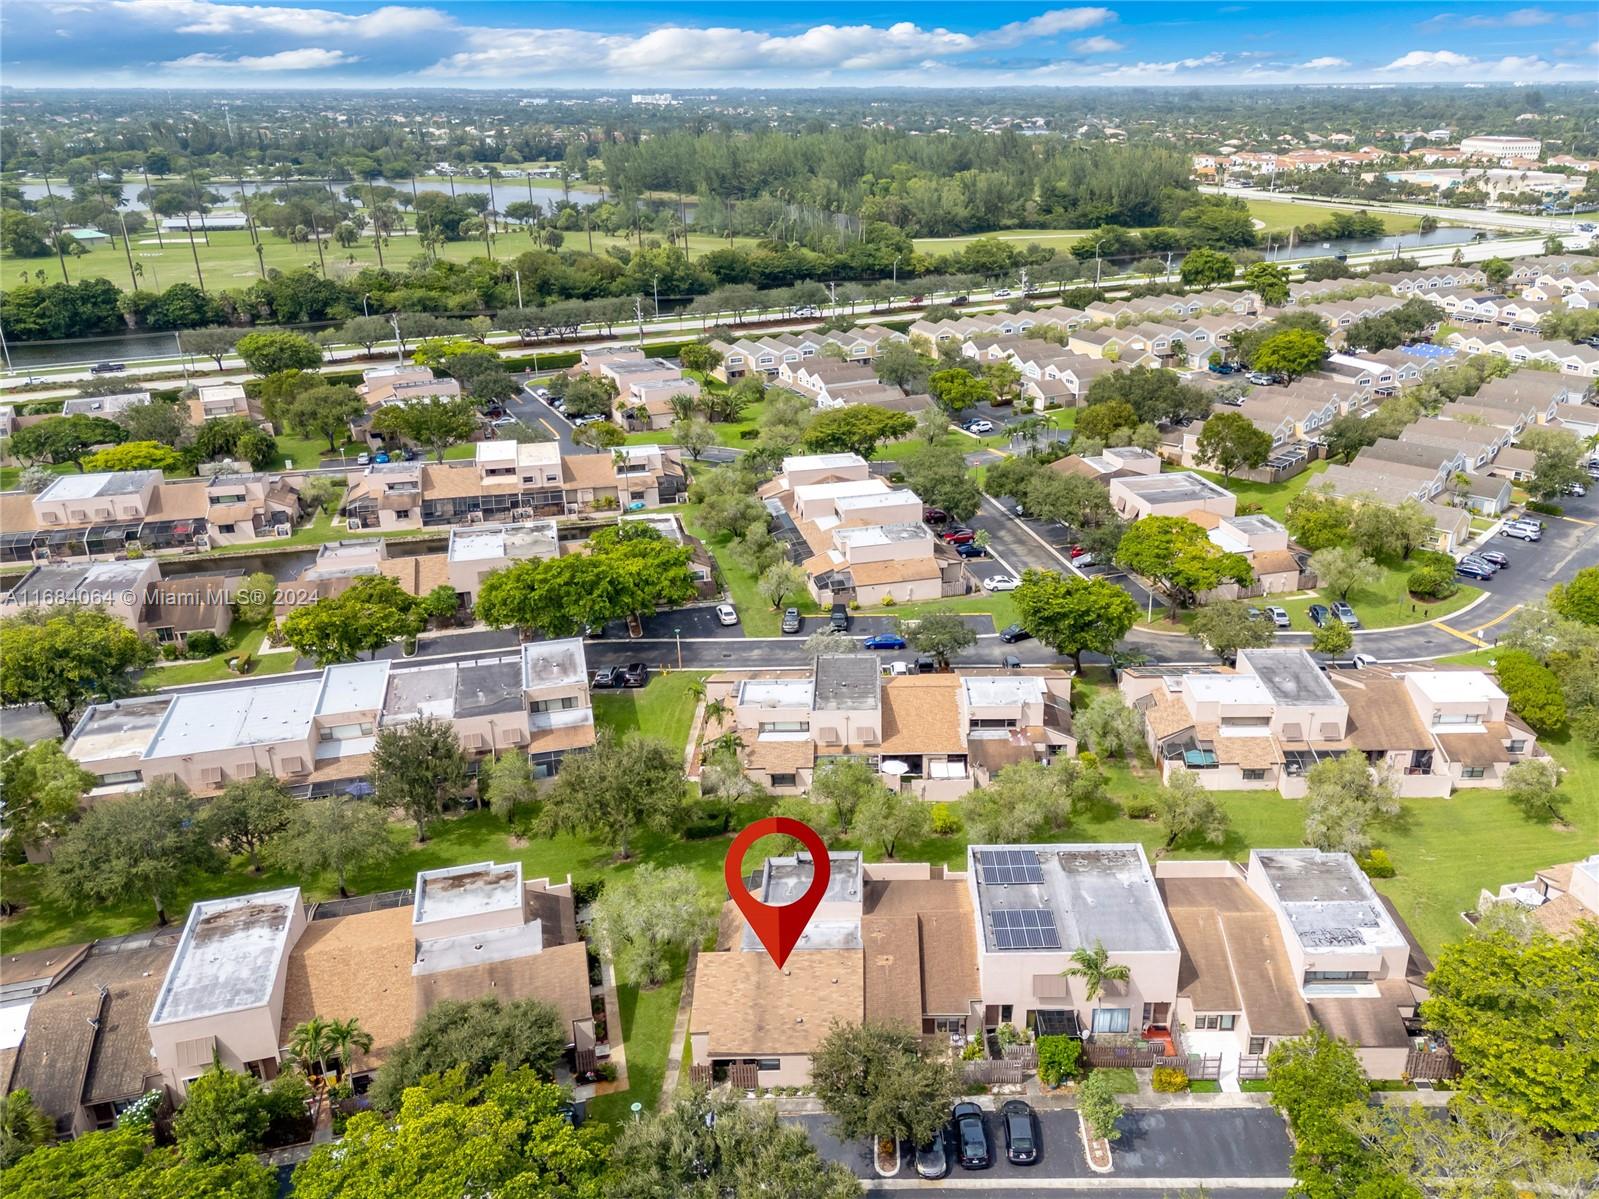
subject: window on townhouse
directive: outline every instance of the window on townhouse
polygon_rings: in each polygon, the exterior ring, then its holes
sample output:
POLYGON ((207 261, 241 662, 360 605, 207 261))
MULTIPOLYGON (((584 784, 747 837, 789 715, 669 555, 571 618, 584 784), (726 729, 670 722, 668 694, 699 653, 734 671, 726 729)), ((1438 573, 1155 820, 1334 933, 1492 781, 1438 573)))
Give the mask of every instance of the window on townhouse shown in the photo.
POLYGON ((1524 753, 1527 745, 1526 740, 1518 739, 1509 741, 1506 746, 1507 752, 1514 754, 1524 753))
POLYGON ((552 699, 531 701, 529 705, 529 711, 534 714, 560 711, 573 710, 581 706, 576 696, 564 696, 552 699))
POLYGON ((772 721, 770 722, 761 722, 758 727, 759 734, 774 733, 807 732, 811 729, 808 721, 772 721))
POLYGON ((1232 1031, 1236 1025, 1236 1014, 1229 1013, 1225 1014, 1196 1015, 1195 1023, 1196 1029, 1207 1030, 1232 1031))
POLYGON ((781 1069, 782 1063, 780 1059, 757 1059, 756 1066, 758 1071, 777 1071, 781 1069))
POLYGON ((973 731, 984 730, 1012 730, 1018 728, 1018 720, 1014 718, 975 718, 969 721, 969 730, 973 731))
POLYGON ((375 727, 369 722, 359 722, 325 727, 319 731, 319 740, 325 742, 358 738, 373 735, 375 727))
POLYGON ((1266 777, 1266 773, 1265 769, 1255 768, 1247 768, 1242 770, 1242 777, 1244 781, 1264 781, 1266 777))
POLYGON ((1486 777, 1486 769, 1482 767, 1477 767, 1467 766, 1462 768, 1461 779, 1482 779, 1486 777))
POLYGON ((1434 711, 1431 724, 1435 727, 1453 725, 1473 725, 1481 723, 1483 716, 1479 713, 1449 713, 1434 711))
POLYGON ((797 775, 793 773, 773 773, 769 776, 773 787, 793 787, 797 786, 797 775))
POLYGON ((140 782, 143 774, 137 770, 106 773, 98 776, 100 786, 109 786, 140 782))
POLYGON ((1092 1014, 1092 1031, 1096 1033, 1127 1033, 1130 1028, 1130 1008, 1095 1008, 1092 1014))
POLYGON ((1253 1036, 1249 1038, 1247 1052, 1251 1055, 1259 1055, 1266 1052, 1267 1044, 1267 1037, 1253 1036))
POLYGON ((1303 981, 1307 985, 1324 982, 1362 982, 1369 981, 1370 976, 1368 971, 1360 970, 1306 970, 1303 981))

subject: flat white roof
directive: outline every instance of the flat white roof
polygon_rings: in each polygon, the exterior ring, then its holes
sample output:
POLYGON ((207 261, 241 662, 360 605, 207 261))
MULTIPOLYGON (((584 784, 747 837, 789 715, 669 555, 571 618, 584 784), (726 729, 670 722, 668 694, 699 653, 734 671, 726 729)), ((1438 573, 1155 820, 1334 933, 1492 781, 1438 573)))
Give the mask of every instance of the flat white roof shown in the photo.
POLYGON ((52 501, 89 499, 103 495, 125 495, 138 494, 148 485, 162 482, 162 473, 158 470, 104 472, 56 476, 50 485, 35 498, 35 503, 52 501))
POLYGON ((1469 701, 1489 701, 1506 699, 1506 694, 1482 671, 1456 671, 1452 672, 1409 672, 1404 676, 1413 682, 1429 700, 1440 703, 1469 701))
POLYGON ((1041 698, 1045 690, 1043 680, 1035 676, 1000 676, 984 677, 964 677, 963 684, 969 706, 1007 706, 1036 701, 1041 698))
POLYGON ((855 465, 866 466, 866 460, 854 452, 792 456, 784 459, 782 465, 784 471, 820 469, 855 465))
POLYGON ((151 1025, 190 1020, 257 1007, 269 1002, 289 947, 289 934, 301 899, 299 887, 197 903, 191 910, 175 954, 157 998, 149 1021, 151 1025))
POLYGON ((879 525, 837 528, 834 532, 835 541, 842 545, 855 546, 867 546, 884 545, 931 539, 931 534, 924 525, 901 523, 889 525, 879 525))
POLYGON ((1376 949, 1407 944, 1367 878, 1349 854, 1324 852, 1314 849, 1251 850, 1287 918, 1292 931, 1304 949, 1324 951, 1376 949))
POLYGON ((200 384, 197 389, 198 395, 202 402, 215 402, 227 400, 238 400, 246 398, 246 392, 243 386, 235 383, 200 384))
POLYGON ((446 555, 451 562, 483 561, 501 559, 522 559, 535 556, 553 556, 558 548, 557 528, 554 519, 513 525, 452 526, 446 555))
POLYGON ((419 925, 471 915, 523 909, 523 876, 520 861, 502 865, 488 861, 421 872, 416 875, 413 923, 419 925))
POLYGON ((475 448, 475 460, 478 464, 489 463, 515 463, 518 459, 519 443, 507 440, 478 441, 475 448))
POLYGON ((321 677, 248 687, 181 694, 175 697, 143 757, 150 759, 193 754, 286 740, 305 735, 324 683, 321 677))
POLYGON ((582 638, 570 638, 556 641, 526 643, 522 648, 523 687, 530 689, 559 685, 587 682, 586 656, 582 638))
POLYGON ((739 706, 782 708, 811 708, 814 695, 814 684, 811 678, 799 679, 760 679, 746 680, 740 683, 737 702, 739 706))
POLYGON ((891 490, 890 485, 880 478, 873 478, 801 485, 794 489, 795 500, 800 504, 819 499, 830 499, 839 500, 849 497, 884 495, 891 490))
POLYGON ((905 488, 899 488, 872 493, 850 494, 839 496, 836 501, 836 506, 840 511, 847 510, 869 509, 907 504, 921 505, 920 497, 914 492, 905 488))
POLYGON ((343 713, 380 709, 386 691, 390 667, 389 660, 335 664, 324 671, 322 688, 314 710, 317 715, 343 713))
POLYGON ((1185 684, 1189 693, 1198 701, 1269 706, 1272 702, 1271 693, 1258 677, 1246 675, 1195 674, 1185 676, 1185 684))
POLYGON ((70 758, 81 764, 144 754, 173 701, 171 695, 139 699, 127 699, 91 706, 80 719, 67 747, 70 758))

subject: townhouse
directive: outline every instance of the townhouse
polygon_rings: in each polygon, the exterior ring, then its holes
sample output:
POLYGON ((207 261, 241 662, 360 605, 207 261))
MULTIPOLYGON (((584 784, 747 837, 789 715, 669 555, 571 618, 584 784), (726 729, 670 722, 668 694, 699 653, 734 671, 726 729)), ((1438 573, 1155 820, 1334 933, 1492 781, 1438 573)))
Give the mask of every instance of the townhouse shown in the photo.
POLYGON ((1258 1074, 1263 1056, 1275 1042, 1304 1034, 1315 1024, 1351 1043, 1368 1076, 1381 1079, 1403 1077, 1422 1029, 1416 1014, 1426 994, 1427 960, 1401 929, 1388 907, 1350 855, 1308 849, 1252 850, 1245 865, 1222 861, 1160 862, 1156 873, 1162 898, 1181 948, 1181 972, 1175 1009, 1189 1052, 1220 1055, 1223 1090, 1231 1088, 1245 1062, 1258 1074))
POLYGON ((1187 519, 1205 529, 1209 540, 1226 552, 1239 554, 1249 562, 1255 580, 1247 588, 1231 581, 1197 596, 1200 604, 1234 599, 1296 592, 1314 586, 1314 577, 1307 569, 1308 554, 1293 546, 1286 527, 1272 517, 1262 514, 1223 516, 1205 510, 1194 510, 1185 515, 1187 519))
POLYGON ((235 383, 202 384, 194 388, 187 401, 188 418, 192 424, 199 425, 211 420, 240 416, 252 419, 259 419, 259 411, 253 409, 243 386, 235 383))
POLYGON ((58 475, 41 493, 7 492, 0 495, 0 562, 26 562, 68 557, 186 549, 200 550, 290 535, 301 514, 297 476, 256 473, 221 474, 209 479, 166 480, 159 470, 58 475))
POLYGON ((1471 533, 1470 513, 1467 509, 1434 502, 1431 498, 1441 491, 1437 472, 1385 463, 1369 458, 1362 463, 1358 454, 1354 464, 1331 464, 1316 481, 1315 489, 1357 504, 1369 499, 1392 506, 1407 501, 1417 501, 1434 523, 1431 548, 1451 552, 1468 541, 1471 533))
POLYGON ((1554 420, 1563 404, 1582 402, 1588 389, 1587 385, 1553 372, 1534 370, 1517 370, 1506 376, 1490 378, 1472 395, 1461 400, 1477 405, 1502 407, 1512 411, 1527 411, 1538 424, 1547 424, 1554 420))
POLYGON ((452 524, 523 522, 541 517, 573 515, 596 511, 635 510, 682 502, 688 487, 679 449, 670 445, 625 445, 610 453, 562 454, 558 442, 525 443, 497 440, 477 443, 472 462, 425 463, 419 460, 374 464, 351 472, 340 512, 350 530, 419 529, 452 524))
POLYGON ((1412 435, 1407 427, 1403 439, 1384 438, 1361 450, 1350 466, 1353 471, 1386 476, 1412 487, 1418 498, 1428 499, 1445 498, 1487 516, 1499 515, 1510 502, 1511 489, 1507 480, 1477 472, 1475 454, 1482 449, 1482 437, 1475 432, 1459 437, 1412 435))
POLYGON ((1168 473, 1127 475, 1109 478, 1108 488, 1112 505, 1123 518, 1134 521, 1151 516, 1171 516, 1186 517, 1195 510, 1231 518, 1236 512, 1236 496, 1230 491, 1194 472, 1168 473))
POLYGON ((954 799, 991 780, 1002 767, 1021 761, 1050 763, 1056 755, 1076 752, 1072 732, 1068 673, 1055 670, 963 669, 957 672, 928 674, 885 673, 877 655, 820 655, 809 671, 746 677, 728 675, 712 677, 707 686, 730 707, 724 727, 739 734, 746 773, 776 794, 796 794, 809 789, 816 765, 840 756, 866 760, 886 785, 927 800, 954 799))
POLYGON ((296 886, 194 904, 182 928, 47 951, 6 962, 7 1028, 14 1041, 5 1090, 26 1088, 64 1136, 112 1127, 119 1112, 153 1088, 180 1100, 193 1080, 214 1065, 272 1080, 292 1057, 289 1047, 296 1026, 313 1018, 357 1020, 375 1043, 340 1066, 357 1081, 374 1071, 427 1010, 442 999, 539 999, 554 1007, 574 1061, 596 1050, 594 1013, 589 999, 587 947, 577 936, 571 881, 525 880, 519 864, 480 863, 420 872, 412 890, 369 897, 350 915, 347 905, 307 903, 296 886), (32 993, 17 1003, 9 992, 18 983, 32 993))
POLYGON ((879 382, 872 366, 865 363, 846 362, 823 357, 792 363, 786 362, 780 367, 778 377, 783 384, 813 400, 819 409, 839 408, 849 404, 871 404, 885 398, 897 398, 903 394, 899 388, 879 382))
POLYGON ((539 778, 554 775, 565 752, 593 745, 594 732, 585 656, 580 639, 525 644, 519 652, 469 662, 406 666, 384 660, 331 665, 315 675, 282 681, 262 680, 210 692, 157 695, 90 705, 63 746, 68 755, 97 778, 90 796, 107 797, 140 789, 153 778, 173 775, 198 795, 218 794, 230 781, 272 775, 304 794, 332 793, 367 775, 376 732, 426 715, 450 720, 466 753, 527 752, 539 778))
POLYGON ((784 460, 782 472, 758 491, 773 521, 775 534, 789 547, 789 556, 805 571, 812 596, 821 604, 850 603, 874 604, 891 597, 898 603, 965 593, 966 585, 960 557, 922 522, 923 506, 919 497, 874 475, 865 459, 850 453, 793 456, 784 460))
POLYGON ((1599 853, 1579 861, 1560 864, 1536 871, 1532 880, 1517 884, 1504 884, 1495 894, 1484 888, 1480 893, 1475 915, 1480 915, 1498 903, 1513 903, 1528 911, 1535 925, 1552 936, 1571 936, 1582 922, 1599 923, 1599 853))
POLYGON ((1094 479, 1107 485, 1114 478, 1130 475, 1153 476, 1160 473, 1160 457, 1153 452, 1136 447, 1112 447, 1095 456, 1068 455, 1047 464, 1047 469, 1066 475, 1094 479))
POLYGON ((1449 346, 1469 355, 1488 353, 1506 358, 1518 365, 1536 361, 1548 363, 1561 373, 1581 379, 1599 379, 1599 348, 1555 339, 1548 339, 1508 332, 1477 332, 1455 331, 1446 338, 1449 346))
POLYGON ((221 637, 232 625, 232 606, 245 573, 241 570, 172 576, 163 580, 160 560, 150 558, 117 561, 49 562, 31 567, 0 600, 0 615, 12 615, 23 610, 67 604, 101 607, 130 628, 161 643, 183 643, 195 632, 209 632, 221 637))
POLYGON ((1119 690, 1143 721, 1146 739, 1164 778, 1174 769, 1188 769, 1206 789, 1272 789, 1292 798, 1305 795, 1305 775, 1319 760, 1358 752, 1405 796, 1447 795, 1457 788, 1502 786, 1505 773, 1514 762, 1544 755, 1533 732, 1507 712, 1505 696, 1486 673, 1473 670, 1434 670, 1402 665, 1324 672, 1306 651, 1294 649, 1241 649, 1235 669, 1135 667, 1123 672, 1119 690))
POLYGON ((1486 275, 1480 267, 1462 264, 1419 269, 1401 272, 1380 272, 1365 276, 1364 282, 1387 287, 1396 295, 1405 297, 1450 290, 1482 288, 1487 282, 1486 275))
POLYGON ((722 359, 709 374, 726 384, 752 374, 774 380, 785 362, 792 364, 821 355, 825 346, 835 346, 840 353, 843 361, 870 364, 883 345, 910 340, 907 334, 878 325, 869 325, 840 332, 790 334, 784 333, 730 342, 719 339, 711 339, 707 344, 722 355, 722 359))
POLYGON ((1337 332, 1360 320, 1393 311, 1402 305, 1403 301, 1397 297, 1374 296, 1347 300, 1323 301, 1304 305, 1302 310, 1313 313, 1323 319, 1332 331, 1337 332))
POLYGON ((62 416, 81 415, 98 416, 110 419, 114 418, 131 407, 149 403, 152 397, 148 391, 135 391, 125 393, 69 398, 63 401, 61 412, 62 416))

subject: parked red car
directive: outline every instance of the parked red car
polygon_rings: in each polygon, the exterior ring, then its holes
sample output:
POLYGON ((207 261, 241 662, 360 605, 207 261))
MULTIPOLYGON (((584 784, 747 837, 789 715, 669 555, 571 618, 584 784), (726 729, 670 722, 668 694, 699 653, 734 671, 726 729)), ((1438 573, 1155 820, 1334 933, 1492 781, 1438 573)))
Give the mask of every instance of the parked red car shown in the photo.
POLYGON ((958 527, 946 530, 939 535, 947 543, 956 545, 969 543, 973 541, 975 536, 974 532, 970 529, 958 527))

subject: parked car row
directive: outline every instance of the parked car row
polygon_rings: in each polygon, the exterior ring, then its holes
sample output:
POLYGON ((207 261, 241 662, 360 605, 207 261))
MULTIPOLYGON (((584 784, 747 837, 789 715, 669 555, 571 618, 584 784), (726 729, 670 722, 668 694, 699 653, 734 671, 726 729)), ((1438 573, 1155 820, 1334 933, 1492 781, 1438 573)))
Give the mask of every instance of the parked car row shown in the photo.
POLYGON ((603 668, 595 672, 591 684, 593 689, 640 688, 646 686, 649 676, 648 665, 642 661, 621 666, 603 668))
POLYGON ((1542 521, 1525 517, 1509 520, 1501 527, 1500 536, 1509 537, 1528 542, 1537 542, 1541 539, 1544 526, 1542 521))
POLYGON ((1456 573, 1480 581, 1490 579, 1499 571, 1510 566, 1510 560, 1501 552, 1489 550, 1470 551, 1457 562, 1456 573))
MULTIPOLYGON (((974 1102, 964 1101, 953 1106, 949 1123, 943 1130, 915 1152, 915 1170, 922 1179, 941 1179, 949 1174, 952 1160, 966 1170, 983 1170, 993 1164, 994 1156, 983 1109, 974 1102)), ((1001 1133, 1004 1140, 1006 1160, 1015 1165, 1032 1165, 1039 1160, 1041 1148, 1040 1126, 1033 1108, 1023 1100, 1014 1099, 1003 1102, 998 1111, 1001 1133)))

